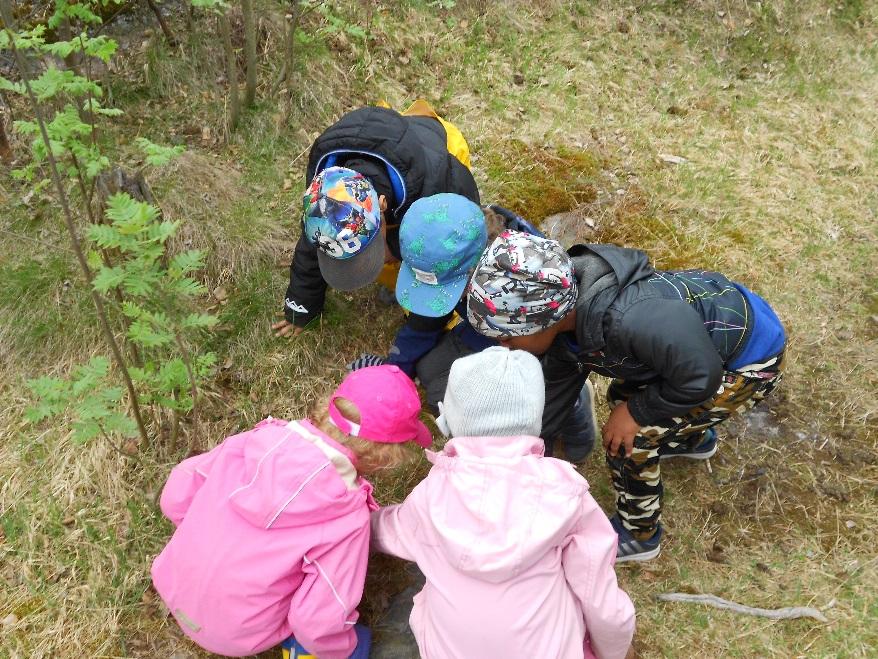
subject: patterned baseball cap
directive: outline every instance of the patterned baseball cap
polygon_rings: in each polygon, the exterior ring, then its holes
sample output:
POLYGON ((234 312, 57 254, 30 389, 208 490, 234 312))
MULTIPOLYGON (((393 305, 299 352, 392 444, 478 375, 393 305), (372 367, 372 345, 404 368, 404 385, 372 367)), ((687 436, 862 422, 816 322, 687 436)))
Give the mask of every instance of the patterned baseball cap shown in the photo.
POLYGON ((577 287, 572 260, 558 242, 525 233, 508 230, 501 233, 483 254, 470 281, 467 304, 469 321, 480 334, 492 337, 520 336, 534 334, 544 330, 562 319, 574 307, 577 297, 577 287))
POLYGON ((413 203, 402 219, 399 234, 402 263, 396 284, 396 296, 401 306, 416 314, 432 317, 440 317, 452 311, 461 298, 472 270, 486 246, 487 234, 484 216, 479 206, 463 196, 449 193, 443 193, 420 199, 413 203))
POLYGON ((330 167, 317 174, 303 195, 303 230, 308 241, 317 246, 320 271, 327 283, 335 289, 349 291, 368 285, 377 278, 383 266, 385 257, 384 242, 380 235, 381 215, 378 196, 370 182, 360 173, 341 167, 330 167))

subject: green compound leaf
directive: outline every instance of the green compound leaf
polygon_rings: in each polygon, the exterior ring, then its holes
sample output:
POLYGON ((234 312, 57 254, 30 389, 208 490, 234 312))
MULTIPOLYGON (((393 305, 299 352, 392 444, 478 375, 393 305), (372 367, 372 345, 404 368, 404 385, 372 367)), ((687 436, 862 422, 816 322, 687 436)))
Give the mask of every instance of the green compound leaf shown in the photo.
POLYGON ((93 280, 93 286, 95 290, 104 294, 121 285, 125 279, 125 271, 121 266, 111 267, 102 266, 93 280))
POLYGON ((181 154, 185 151, 185 147, 180 145, 176 146, 164 146, 156 144, 145 138, 140 137, 135 140, 136 143, 146 155, 146 160, 149 165, 156 166, 161 166, 165 165, 173 159, 181 154))

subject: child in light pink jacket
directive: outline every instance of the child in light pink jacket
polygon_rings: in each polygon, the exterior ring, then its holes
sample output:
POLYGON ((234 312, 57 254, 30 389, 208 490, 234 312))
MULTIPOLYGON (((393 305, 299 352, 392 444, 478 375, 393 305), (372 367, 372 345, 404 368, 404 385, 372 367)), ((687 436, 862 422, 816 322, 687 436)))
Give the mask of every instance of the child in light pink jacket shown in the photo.
POLYGON ((429 448, 431 433, 418 419, 421 404, 413 382, 395 366, 377 366, 350 373, 329 399, 327 412, 321 422, 264 420, 251 430, 228 438, 208 453, 185 460, 172 471, 161 497, 161 510, 178 527, 170 541, 151 566, 155 588, 186 635, 208 651, 230 656, 251 655, 275 646, 291 636, 309 652, 325 659, 368 656, 368 630, 356 624, 365 579, 370 535, 369 512, 376 509, 371 485, 360 476, 403 463, 411 453, 409 440, 429 448))
POLYGON ((545 457, 543 441, 539 438, 544 402, 544 383, 539 361, 528 353, 495 347, 453 362, 438 424, 451 438, 440 453, 427 452, 434 467, 403 503, 372 513, 372 545, 385 553, 416 562, 426 577, 425 588, 415 596, 410 622, 423 659, 502 657, 506 659, 541 657, 570 659, 586 657, 625 658, 635 629, 634 607, 626 593, 618 587, 614 567, 617 539, 608 519, 588 492, 588 483, 567 462, 545 457))

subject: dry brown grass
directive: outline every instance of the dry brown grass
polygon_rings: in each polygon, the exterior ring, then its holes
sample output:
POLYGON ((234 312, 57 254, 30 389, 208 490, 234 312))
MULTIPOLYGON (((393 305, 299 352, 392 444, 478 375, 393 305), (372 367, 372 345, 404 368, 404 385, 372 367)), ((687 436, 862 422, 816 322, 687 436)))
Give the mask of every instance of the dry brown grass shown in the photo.
MULTIPOLYGON (((357 40, 326 37, 329 48, 309 51, 324 64, 303 70, 300 100, 283 113, 271 104, 248 116, 232 144, 200 143, 201 124, 220 125, 219 92, 202 65, 180 68, 178 55, 132 52, 128 83, 149 101, 129 108, 130 122, 158 141, 173 128, 190 143, 191 152, 172 169, 151 178, 164 208, 174 218, 189 219, 182 242, 209 249, 209 284, 229 293, 215 342, 223 357, 201 443, 206 448, 268 414, 300 417, 340 379, 344 363, 364 350, 379 351, 388 344, 400 313, 375 303, 372 292, 332 295, 323 323, 294 342, 274 341, 266 329, 283 293, 305 150, 314 133, 347 108, 384 97, 397 108, 425 95, 468 136, 484 201, 504 200, 527 217, 536 208, 559 209, 526 184, 538 178, 596 221, 599 238, 639 246, 664 267, 714 267, 749 284, 773 303, 790 330, 789 365, 785 383, 762 410, 728 426, 711 474, 697 465, 667 465, 667 540, 660 560, 618 571, 638 610, 638 648, 642 656, 870 656, 878 644, 878 537, 875 532, 878 362, 875 331, 878 197, 876 15, 870 4, 818 2, 729 3, 703 0, 689 3, 460 3, 452 12, 394 3, 375 5, 367 50, 357 40), (808 604, 824 609, 830 623, 766 621, 687 605, 656 603, 655 592, 708 592, 760 607, 808 604), (564 148, 576 188, 564 189, 564 148), (669 166, 658 154, 683 155, 689 162, 669 166), (572 195, 588 186, 595 198, 572 195)), ((45 212, 13 206, 0 227, 31 237, 4 258, 0 294, 0 510, 4 533, 0 546, 0 620, 13 612, 19 620, 3 627, 2 656, 196 656, 147 589, 149 562, 170 532, 151 502, 176 457, 145 449, 136 463, 103 445, 72 446, 62 425, 34 430, 22 422, 24 376, 64 371, 98 345, 69 260, 47 258, 64 243, 45 212)), ((407 579, 392 560, 374 563, 363 608, 374 617, 407 579)), ((399 501, 426 471, 426 463, 375 483, 382 502, 399 501)), ((602 458, 594 456, 584 471, 604 508, 613 506, 602 458)), ((577 227, 571 235, 591 239, 593 232, 577 227)), ((3 188, 14 197, 18 188, 3 177, 3 188)))

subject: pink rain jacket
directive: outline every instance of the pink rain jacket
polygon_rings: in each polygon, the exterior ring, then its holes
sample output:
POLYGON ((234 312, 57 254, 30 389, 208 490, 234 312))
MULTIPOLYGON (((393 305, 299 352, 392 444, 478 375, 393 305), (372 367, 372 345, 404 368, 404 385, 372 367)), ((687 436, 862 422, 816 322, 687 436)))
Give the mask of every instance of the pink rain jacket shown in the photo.
POLYGON ((588 483, 567 463, 543 456, 543 441, 535 437, 512 437, 464 437, 451 439, 440 453, 427 452, 433 468, 402 504, 384 508, 372 514, 373 546, 383 552, 416 562, 426 577, 426 586, 415 596, 410 621, 422 658, 544 658, 625 657, 635 629, 634 608, 628 596, 617 584, 614 568, 617 538, 609 522, 588 491, 588 483))
POLYGON ((364 584, 369 548, 369 512, 378 508, 371 497, 371 485, 356 475, 350 452, 308 422, 287 422, 268 418, 249 431, 230 437, 208 453, 185 460, 172 471, 161 497, 161 510, 177 527, 173 537, 151 566, 154 585, 187 636, 210 652, 233 656, 249 655, 268 649, 292 635, 307 649, 322 659, 347 658, 357 644, 353 629, 364 584))

